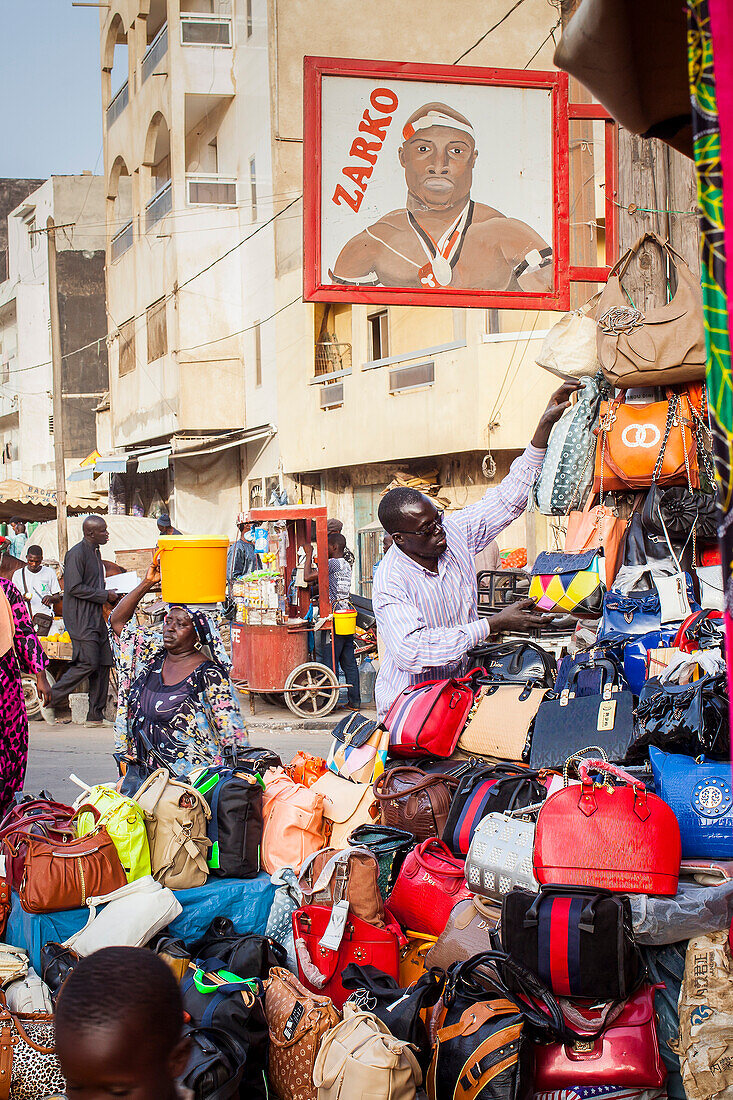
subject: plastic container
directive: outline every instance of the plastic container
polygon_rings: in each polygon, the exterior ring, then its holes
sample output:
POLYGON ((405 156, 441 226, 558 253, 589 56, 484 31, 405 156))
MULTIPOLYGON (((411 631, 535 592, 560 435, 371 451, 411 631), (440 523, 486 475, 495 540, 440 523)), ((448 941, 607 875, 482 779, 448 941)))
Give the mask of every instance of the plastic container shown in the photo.
POLYGON ((159 542, 162 588, 162 598, 166 603, 207 604, 222 602, 226 597, 226 565, 229 542, 226 538, 190 538, 178 536, 161 536, 159 542))
POLYGON ((254 541, 254 545, 255 551, 259 554, 267 554, 269 547, 269 535, 267 527, 260 526, 253 529, 254 541))
POLYGON ((354 635, 356 630, 357 610, 337 610, 333 612, 334 632, 338 635, 354 635))

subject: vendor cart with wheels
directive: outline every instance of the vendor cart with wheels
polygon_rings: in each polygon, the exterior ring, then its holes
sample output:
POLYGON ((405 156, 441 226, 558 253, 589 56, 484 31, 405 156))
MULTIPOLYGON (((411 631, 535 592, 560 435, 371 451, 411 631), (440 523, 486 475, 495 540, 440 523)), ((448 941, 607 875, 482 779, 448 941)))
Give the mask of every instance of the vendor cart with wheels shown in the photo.
POLYGON ((325 623, 331 614, 328 579, 327 517, 325 507, 284 506, 270 509, 252 509, 241 517, 244 522, 253 524, 257 533, 255 545, 263 561, 264 569, 234 581, 232 594, 236 604, 236 616, 231 625, 232 675, 236 687, 249 694, 250 710, 254 714, 257 695, 282 695, 288 708, 299 717, 320 718, 330 713, 338 702, 340 688, 337 676, 327 665, 309 659, 309 635, 316 625, 325 623), (299 551, 312 543, 315 535, 318 563, 318 603, 311 613, 311 589, 298 574, 299 551))

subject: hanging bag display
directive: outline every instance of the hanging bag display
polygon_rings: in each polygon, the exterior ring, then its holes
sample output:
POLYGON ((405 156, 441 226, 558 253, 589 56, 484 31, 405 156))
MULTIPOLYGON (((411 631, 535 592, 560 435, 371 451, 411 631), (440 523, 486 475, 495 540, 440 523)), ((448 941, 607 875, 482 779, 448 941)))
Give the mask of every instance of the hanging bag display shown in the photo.
POLYGON ((388 908, 403 928, 438 936, 444 928, 451 910, 456 902, 470 893, 464 879, 464 861, 455 857, 447 846, 441 841, 432 839, 424 841, 411 851, 404 860, 394 887, 387 901, 388 908))
POLYGON ((605 583, 607 588, 612 585, 620 564, 622 547, 626 524, 619 516, 615 509, 603 503, 593 504, 595 497, 592 491, 588 495, 582 511, 572 509, 567 515, 567 530, 565 538, 564 549, 566 553, 578 554, 592 549, 603 551, 605 567, 605 583))
POLYGON ((550 329, 544 339, 536 359, 537 364, 557 374, 561 377, 568 376, 578 379, 596 374, 598 367, 596 341, 596 323, 593 315, 600 295, 596 294, 580 308, 564 314, 550 329))
POLYGON ((683 259, 670 245, 651 232, 646 232, 615 264, 602 291, 596 310, 598 360, 606 380, 615 387, 623 389, 646 386, 675 385, 704 379, 706 369, 706 352, 700 283, 683 259), (677 287, 671 301, 661 306, 639 310, 632 305, 622 288, 622 282, 631 262, 647 240, 656 243, 662 251, 664 262, 676 273, 677 287))
POLYGON ((538 890, 538 884, 533 871, 533 858, 536 815, 542 803, 502 813, 489 813, 479 824, 474 834, 466 857, 465 870, 466 882, 472 892, 498 902, 516 886, 522 886, 532 890, 538 890))
POLYGON ((680 829, 674 813, 663 800, 648 792, 643 784, 612 764, 596 759, 580 761, 581 784, 567 787, 548 797, 539 811, 534 846, 534 872, 539 884, 578 885, 631 893, 676 894, 681 854, 680 829), (592 770, 615 777, 624 784, 610 788, 594 784, 588 773, 592 770))
POLYGON ((699 425, 688 392, 678 394, 670 391, 665 401, 642 405, 627 404, 622 396, 608 402, 602 400, 593 492, 599 492, 603 502, 605 492, 647 488, 655 482, 661 485, 681 485, 699 487, 697 444, 699 425))
POLYGON ((511 957, 539 977, 557 997, 589 998, 596 1002, 625 1001, 639 984, 644 969, 633 936, 631 911, 628 899, 597 888, 549 886, 541 886, 539 893, 517 887, 504 897, 502 905, 501 936, 502 947, 511 957))
POLYGON ((405 688, 393 702, 384 720, 384 725, 390 733, 390 753, 395 756, 412 756, 431 755, 447 757, 452 754, 474 701, 477 676, 485 670, 480 669, 463 678, 424 682, 405 688))
POLYGON ((452 776, 439 774, 425 775, 418 767, 398 766, 388 769, 375 783, 373 789, 375 797, 380 807, 382 825, 410 832, 419 841, 440 836, 444 830, 450 809, 452 798, 460 782, 452 776))
POLYGON ((546 796, 546 788, 538 777, 538 773, 508 763, 478 767, 462 778, 452 801, 451 807, 442 838, 456 856, 466 856, 475 832, 483 818, 492 813, 498 814, 541 801, 546 796))
POLYGON ((565 761, 588 745, 600 746, 609 760, 622 762, 633 739, 634 733, 633 695, 613 662, 602 658, 595 661, 595 666, 602 671, 601 691, 599 695, 580 696, 577 691, 577 680, 581 670, 578 666, 571 671, 566 687, 561 691, 559 699, 546 699, 540 704, 535 721, 530 752, 530 765, 533 769, 562 768, 565 761))
POLYGON ((665 752, 653 746, 649 751, 657 793, 672 809, 679 823, 683 857, 687 859, 706 858, 716 860, 733 860, 733 779, 729 760, 718 762, 665 752))
POLYGON ((597 422, 600 403, 600 389, 597 379, 590 377, 583 377, 576 401, 567 408, 551 431, 541 471, 534 487, 533 498, 540 513, 551 516, 565 516, 575 502, 582 501, 591 484, 593 473, 593 460, 596 442, 593 430, 597 422))

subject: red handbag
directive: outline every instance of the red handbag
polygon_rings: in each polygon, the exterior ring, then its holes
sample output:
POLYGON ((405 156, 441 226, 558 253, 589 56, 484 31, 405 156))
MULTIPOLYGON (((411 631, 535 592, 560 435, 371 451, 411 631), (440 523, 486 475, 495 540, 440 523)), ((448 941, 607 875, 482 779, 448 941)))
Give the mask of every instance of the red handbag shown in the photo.
POLYGON ((311 905, 302 907, 293 913, 292 920, 299 979, 312 992, 329 996, 339 1011, 353 991, 345 990, 341 983, 342 972, 350 964, 371 965, 398 980, 400 943, 404 938, 388 912, 384 912, 388 923, 382 929, 349 914, 338 950, 333 950, 320 944, 332 915, 331 906, 311 905))
POLYGON ((457 902, 470 897, 471 893, 465 882, 464 859, 455 857, 445 843, 436 839, 428 839, 416 846, 405 858, 387 903, 391 912, 404 929, 437 937, 444 931, 451 911, 457 902))
POLYGON ((425 755, 448 757, 454 750, 475 699, 477 677, 488 675, 484 669, 478 669, 463 678, 422 682, 404 689, 390 707, 383 724, 390 734, 390 755, 410 757, 425 755))
POLYGON ((586 1041, 580 1038, 572 1044, 555 1043, 535 1046, 534 1093, 568 1089, 570 1085, 584 1087, 610 1085, 644 1089, 661 1088, 666 1080, 666 1069, 660 1054, 656 1028, 653 986, 645 986, 638 990, 623 1006, 619 1013, 596 1039, 592 1034, 603 1020, 601 1015, 575 1003, 571 1009, 563 1002, 563 1014, 576 1032, 590 1032, 586 1041))
POLYGON ((648 791, 641 782, 606 761, 585 759, 579 765, 581 784, 567 787, 546 799, 538 814, 534 845, 534 873, 539 884, 580 885, 623 892, 674 895, 677 891, 681 854, 680 828, 675 814, 663 800, 648 791), (611 787, 595 785, 589 776, 589 770, 604 772, 624 781, 626 785, 611 787))

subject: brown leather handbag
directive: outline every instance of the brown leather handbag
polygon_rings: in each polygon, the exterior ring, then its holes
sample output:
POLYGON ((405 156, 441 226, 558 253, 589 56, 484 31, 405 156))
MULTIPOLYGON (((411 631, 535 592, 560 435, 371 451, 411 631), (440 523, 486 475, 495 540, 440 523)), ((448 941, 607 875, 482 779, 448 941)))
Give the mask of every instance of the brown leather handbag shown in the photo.
POLYGON ((477 954, 491 950, 490 932, 496 928, 501 918, 501 905, 474 895, 470 898, 460 900, 452 909, 445 928, 425 957, 425 968, 438 967, 446 971, 455 962, 464 961, 477 954))
POLYGON ((422 933, 405 930, 406 942, 400 949, 399 982, 401 988, 407 988, 420 978, 425 972, 425 957, 437 941, 437 937, 422 933))
POLYGON ((385 927, 385 913, 381 894, 378 887, 379 865, 375 855, 366 849, 352 848, 338 851, 332 848, 324 848, 307 859, 302 865, 299 877, 299 886, 303 894, 303 905, 332 905, 347 899, 350 912, 353 916, 379 928, 385 927))
POLYGON ((269 1032, 269 1077, 276 1096, 283 1100, 316 1100, 317 1090, 313 1084, 313 1068, 322 1037, 338 1023, 341 1017, 329 997, 315 994, 306 989, 293 974, 284 968, 273 967, 265 986, 264 1006, 269 1032))
POLYGON ((594 492, 600 492, 602 503, 605 490, 649 489, 653 481, 661 485, 683 485, 695 488, 699 487, 697 444, 699 420, 687 392, 679 394, 669 391, 665 401, 642 405, 626 404, 621 396, 610 402, 601 402, 594 480, 594 492))
POLYGON ((706 362, 702 295, 700 284, 682 258, 668 243, 653 233, 645 233, 620 259, 611 271, 596 310, 598 360, 607 381, 617 388, 684 384, 705 378, 706 362), (647 240, 655 242, 672 268, 676 270, 677 288, 671 300, 663 306, 642 311, 632 305, 622 288, 622 279, 635 255, 647 240))
POLYGON ((22 906, 26 911, 34 913, 51 912, 84 907, 88 897, 101 897, 126 885, 127 879, 115 847, 106 829, 99 825, 92 833, 65 843, 29 835, 23 875, 19 891, 22 906))
POLYGON ((427 775, 417 768, 406 766, 398 766, 385 771, 374 783, 373 790, 380 807, 382 825, 411 832, 420 841, 442 836, 453 795, 458 786, 458 780, 448 775, 427 775))

